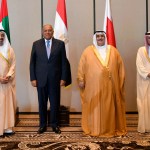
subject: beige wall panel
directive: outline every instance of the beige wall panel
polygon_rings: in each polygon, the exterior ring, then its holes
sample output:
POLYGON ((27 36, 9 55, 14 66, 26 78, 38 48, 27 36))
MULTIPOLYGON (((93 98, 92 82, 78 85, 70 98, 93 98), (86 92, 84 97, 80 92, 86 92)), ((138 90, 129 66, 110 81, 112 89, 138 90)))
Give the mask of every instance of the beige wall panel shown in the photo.
POLYGON ((138 48, 144 44, 144 36, 146 29, 146 20, 145 1, 137 0, 127 0, 121 1, 117 0, 115 5, 115 1, 114 0, 112 1, 113 17, 116 34, 116 36, 117 46, 123 59, 125 65, 126 73, 126 110, 129 111, 137 111, 136 94, 136 55, 138 48))
POLYGON ((32 46, 32 42, 41 37, 41 30, 40 32, 41 26, 41 19, 40 8, 41 10, 40 1, 38 0, 8 0, 9 19, 10 29, 11 40, 12 46, 14 49, 16 56, 16 63, 17 61, 16 68, 16 73, 17 93, 17 104, 19 108, 19 111, 28 111, 26 112, 34 111, 32 112, 37 111, 38 107, 38 102, 37 98, 36 89, 32 87, 30 83, 29 72, 29 63, 31 50, 32 46))

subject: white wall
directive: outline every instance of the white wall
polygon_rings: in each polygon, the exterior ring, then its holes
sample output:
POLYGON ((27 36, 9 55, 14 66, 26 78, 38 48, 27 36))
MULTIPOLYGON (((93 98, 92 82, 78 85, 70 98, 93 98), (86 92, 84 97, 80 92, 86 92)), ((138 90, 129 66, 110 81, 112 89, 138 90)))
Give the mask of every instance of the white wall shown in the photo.
MULTIPOLYGON (((16 54, 17 66, 17 72, 16 76, 17 84, 17 101, 20 112, 38 112, 38 105, 36 89, 30 85, 29 72, 29 63, 31 50, 33 41, 41 38, 41 0, 8 0, 9 17, 12 46, 16 54)), ((137 111, 136 106, 136 67, 135 65, 136 53, 139 47, 143 45, 144 39, 144 34, 146 30, 146 22, 145 5, 145 1, 137 0, 111 0, 112 12, 114 26, 117 44, 117 47, 123 58, 125 64, 126 72, 126 111, 137 111)), ((73 82, 71 88, 66 90, 62 89, 62 94, 61 104, 66 106, 70 106, 70 110, 80 112, 81 108, 79 92, 76 81, 77 69, 78 63, 82 52, 88 45, 92 44, 93 28, 93 0, 66 0, 67 15, 68 21, 68 27, 70 54, 70 59, 73 82)), ((44 0, 44 24, 49 23, 54 25, 54 21, 55 17, 57 1, 55 0, 44 0)), ((96 30, 102 30, 104 14, 105 6, 105 0, 96 0, 96 30)), ((149 8, 150 10, 150 3, 149 8)))

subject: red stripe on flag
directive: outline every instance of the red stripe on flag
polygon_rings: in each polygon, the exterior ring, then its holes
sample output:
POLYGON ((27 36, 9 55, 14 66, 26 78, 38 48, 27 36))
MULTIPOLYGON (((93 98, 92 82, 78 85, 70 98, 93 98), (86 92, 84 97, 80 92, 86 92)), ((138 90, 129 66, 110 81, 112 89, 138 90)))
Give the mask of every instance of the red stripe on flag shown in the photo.
POLYGON ((65 0, 58 0, 57 9, 58 14, 59 14, 63 21, 67 29, 67 22, 66 9, 65 0))
POLYGON ((115 38, 114 29, 112 21, 107 17, 107 22, 106 29, 106 33, 109 46, 110 45, 114 45, 112 46, 116 47, 116 43, 115 38))
POLYGON ((6 0, 2 0, 1 3, 0 16, 0 22, 2 22, 2 19, 6 17, 7 16, 8 16, 7 3, 7 1, 6 0))

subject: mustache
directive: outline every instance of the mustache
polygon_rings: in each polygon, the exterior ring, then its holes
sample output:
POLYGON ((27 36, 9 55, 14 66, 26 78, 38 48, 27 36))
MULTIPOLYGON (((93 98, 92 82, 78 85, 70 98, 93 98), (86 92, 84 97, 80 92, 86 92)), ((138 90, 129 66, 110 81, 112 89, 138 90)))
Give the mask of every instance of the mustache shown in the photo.
POLYGON ((98 39, 98 41, 103 41, 105 39, 98 39))

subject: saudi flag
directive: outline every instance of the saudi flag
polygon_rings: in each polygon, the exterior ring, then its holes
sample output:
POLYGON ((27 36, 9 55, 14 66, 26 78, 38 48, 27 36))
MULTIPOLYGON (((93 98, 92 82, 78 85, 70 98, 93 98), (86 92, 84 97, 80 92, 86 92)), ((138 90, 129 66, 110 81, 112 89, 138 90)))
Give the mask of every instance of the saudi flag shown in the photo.
POLYGON ((9 23, 8 13, 7 4, 7 0, 0 0, 1 4, 0 11, 0 29, 4 29, 6 32, 9 42, 10 42, 10 38, 9 23))
POLYGON ((113 23, 111 13, 110 0, 106 0, 105 12, 104 23, 103 30, 106 32, 108 44, 113 46, 116 47, 116 44, 114 30, 113 23))
POLYGON ((68 44, 69 40, 68 42, 68 37, 67 32, 68 34, 67 24, 67 20, 66 9, 65 0, 58 0, 56 14, 54 28, 54 37, 61 40, 65 42, 66 52, 67 57, 69 60, 69 49, 68 44))

